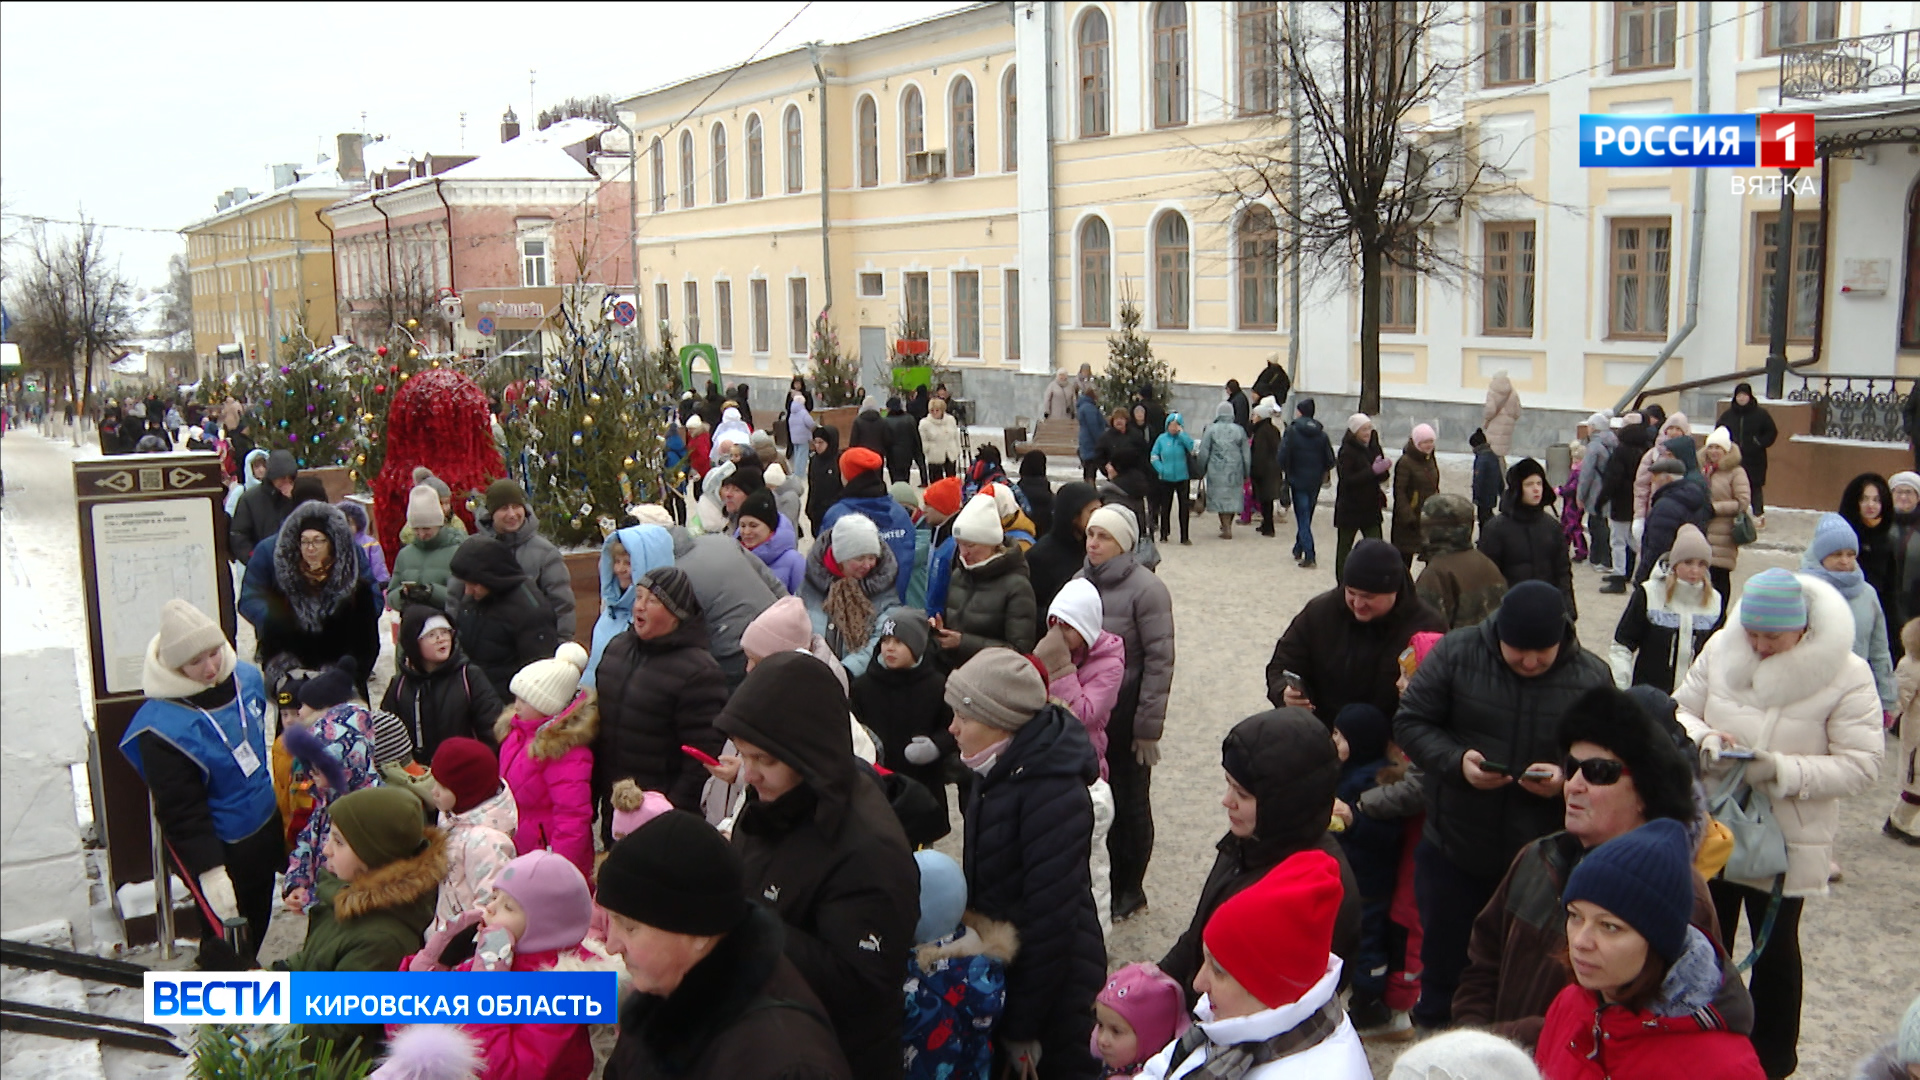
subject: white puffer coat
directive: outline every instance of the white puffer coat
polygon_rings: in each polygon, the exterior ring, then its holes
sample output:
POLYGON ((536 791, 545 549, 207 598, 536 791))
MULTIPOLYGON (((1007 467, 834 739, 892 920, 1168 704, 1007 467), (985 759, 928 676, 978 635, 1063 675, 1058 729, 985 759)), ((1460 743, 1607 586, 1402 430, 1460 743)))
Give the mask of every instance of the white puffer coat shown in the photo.
MULTIPOLYGON (((1839 827, 1839 799, 1865 791, 1875 781, 1883 748, 1880 702, 1868 663, 1852 653, 1854 621, 1847 603, 1834 588, 1808 575, 1795 574, 1808 599, 1809 624, 1803 639, 1791 650, 1762 660, 1739 627, 1743 603, 1734 603, 1725 629, 1711 638, 1674 695, 1680 720, 1696 743, 1715 730, 1730 734, 1743 746, 1757 746, 1774 752, 1778 774, 1765 785, 1788 845, 1789 864, 1783 893, 1788 897, 1825 896, 1834 839, 1839 827), (1777 712, 1771 735, 1760 741, 1777 712)), ((1762 890, 1772 882, 1741 882, 1762 890)))

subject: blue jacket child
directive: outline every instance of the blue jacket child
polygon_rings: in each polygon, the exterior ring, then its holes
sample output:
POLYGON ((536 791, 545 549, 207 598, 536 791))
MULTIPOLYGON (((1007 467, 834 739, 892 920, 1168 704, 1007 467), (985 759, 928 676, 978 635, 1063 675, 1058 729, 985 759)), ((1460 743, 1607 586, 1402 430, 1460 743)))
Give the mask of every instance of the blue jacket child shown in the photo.
POLYGON ((967 887, 963 871, 951 857, 929 849, 915 853, 921 880, 921 915, 904 985, 905 1015, 903 1034, 907 1080, 987 1080, 992 1062, 992 1033, 1005 1007, 1005 973, 1018 948, 1014 927, 966 911, 967 887))

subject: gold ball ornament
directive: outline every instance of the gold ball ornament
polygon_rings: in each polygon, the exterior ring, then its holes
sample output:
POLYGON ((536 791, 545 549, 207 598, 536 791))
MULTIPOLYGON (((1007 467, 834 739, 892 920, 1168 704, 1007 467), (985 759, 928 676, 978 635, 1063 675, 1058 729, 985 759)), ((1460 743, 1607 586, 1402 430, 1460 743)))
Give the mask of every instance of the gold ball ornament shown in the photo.
POLYGON ((420 354, 418 349, 409 349, 408 353, 409 359, 417 359, 420 354))
POLYGON ((584 426, 590 427, 594 425, 594 417, 590 414, 584 414, 582 418, 582 422, 584 426))
POLYGON ((405 323, 406 327, 409 329, 417 329, 419 324, 417 319, 413 318, 408 318, 405 323))
POLYGON ((400 381, 403 382, 407 381, 411 376, 407 373, 402 373, 399 377, 400 381))
POLYGON ((636 462, 634 458, 630 456, 623 458, 623 466, 628 469, 631 469, 635 466, 636 462))
POLYGON ((597 406, 602 403, 602 397, 599 393, 595 392, 590 394, 588 399, 590 403, 597 406))

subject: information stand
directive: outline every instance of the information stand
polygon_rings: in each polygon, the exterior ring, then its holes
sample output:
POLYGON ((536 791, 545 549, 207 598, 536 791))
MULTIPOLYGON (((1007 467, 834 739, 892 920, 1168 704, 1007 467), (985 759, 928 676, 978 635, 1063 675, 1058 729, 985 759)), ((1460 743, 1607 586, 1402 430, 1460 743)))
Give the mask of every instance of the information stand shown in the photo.
MULTIPOLYGON (((95 813, 108 853, 112 888, 155 878, 147 789, 118 746, 134 714, 143 703, 142 671, 147 644, 158 631, 161 609, 169 599, 183 598, 218 621, 230 642, 236 634, 233 580, 227 569, 228 523, 220 458, 209 452, 118 456, 75 463, 74 472, 96 735, 95 813)), ((157 939, 152 916, 126 921, 127 942, 140 945, 157 939)))

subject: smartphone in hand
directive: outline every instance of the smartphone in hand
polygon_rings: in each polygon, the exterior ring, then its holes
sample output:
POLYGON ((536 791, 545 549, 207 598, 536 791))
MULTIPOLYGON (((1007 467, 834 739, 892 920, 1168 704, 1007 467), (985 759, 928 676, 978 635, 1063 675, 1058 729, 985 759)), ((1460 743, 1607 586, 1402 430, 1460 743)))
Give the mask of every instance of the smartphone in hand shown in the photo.
POLYGON ((1523 779, 1542 781, 1552 780, 1555 776, 1555 770, 1550 766, 1530 767, 1521 775, 1523 779))
POLYGON ((1751 748, 1743 747, 1728 747, 1722 749, 1719 754, 1720 758, 1725 759, 1746 761, 1754 759, 1755 753, 1751 748))
POLYGON ((683 744, 680 748, 681 752, 707 766, 717 767, 722 764, 718 759, 694 746, 683 744))

